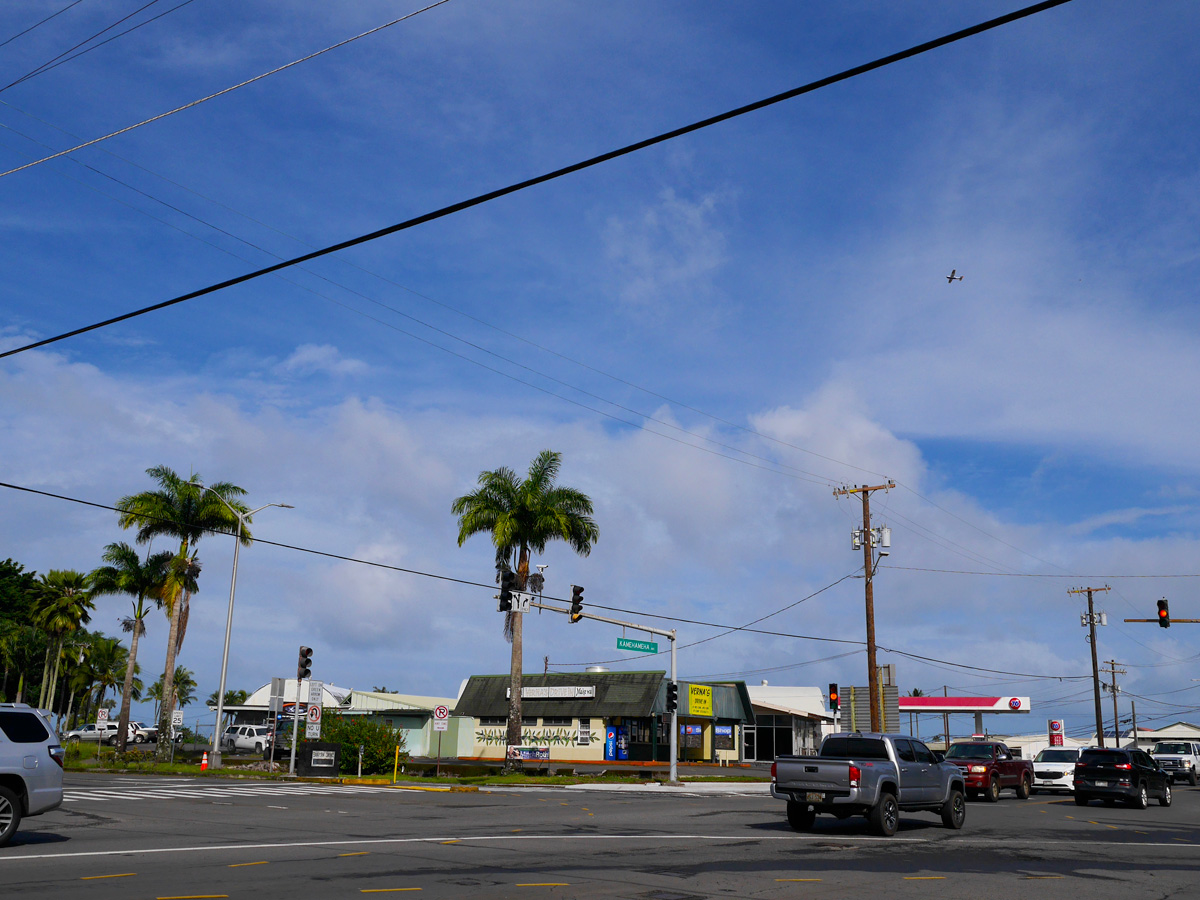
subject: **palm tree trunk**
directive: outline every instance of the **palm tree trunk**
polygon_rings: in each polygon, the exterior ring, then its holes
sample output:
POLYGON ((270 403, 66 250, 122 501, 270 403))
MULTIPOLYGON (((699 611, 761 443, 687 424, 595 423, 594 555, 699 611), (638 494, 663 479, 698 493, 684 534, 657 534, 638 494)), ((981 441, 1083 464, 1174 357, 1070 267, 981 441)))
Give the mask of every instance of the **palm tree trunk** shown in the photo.
POLYGON ((131 637, 131 641, 122 693, 122 698, 117 739, 117 754, 125 754, 126 748, 128 727, 130 719, 131 694, 136 662, 136 657, 142 620, 135 617, 131 637))
POLYGON ((22 671, 19 678, 15 699, 15 703, 22 703, 24 684, 25 673, 22 671))
MULTIPOLYGON (((520 746, 522 739, 522 717, 523 647, 523 613, 513 612, 512 627, 512 648, 510 666, 510 692, 506 742, 509 747, 520 746)), ((527 584, 529 564, 529 552, 527 547, 521 547, 516 574, 516 586, 519 591, 524 591, 527 584)), ((518 768, 506 756, 504 770, 518 768)))
POLYGON ((45 708, 45 700, 47 692, 50 667, 50 657, 51 649, 50 642, 48 642, 45 657, 42 678, 40 688, 38 706, 40 708, 45 708))
POLYGON ((50 681, 50 691, 46 703, 47 708, 52 708, 56 693, 58 675, 65 635, 59 641, 57 649, 54 655, 53 672, 50 681))
POLYGON ((174 681, 175 663, 181 614, 187 593, 186 590, 176 603, 172 612, 167 643, 167 653, 162 685, 161 704, 158 719, 159 727, 156 751, 156 758, 160 761, 166 761, 170 758, 171 744, 171 716, 174 706, 174 681))

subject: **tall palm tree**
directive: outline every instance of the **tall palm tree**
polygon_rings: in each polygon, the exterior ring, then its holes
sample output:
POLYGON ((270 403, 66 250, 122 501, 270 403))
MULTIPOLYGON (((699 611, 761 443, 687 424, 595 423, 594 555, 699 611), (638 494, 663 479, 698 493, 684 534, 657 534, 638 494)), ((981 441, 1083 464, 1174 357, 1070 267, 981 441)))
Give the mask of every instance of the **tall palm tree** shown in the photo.
MULTIPOLYGON (((179 665, 175 670, 173 679, 176 701, 180 707, 184 707, 194 700, 197 683, 194 678, 194 672, 179 665)), ((161 703, 163 696, 163 680, 161 676, 146 692, 146 696, 156 702, 156 706, 161 703)))
MULTIPOLYGON (((581 491, 555 484, 561 464, 561 454, 545 449, 533 460, 523 481, 508 467, 479 473, 477 490, 453 500, 451 510, 459 519, 458 543, 461 547, 470 536, 483 532, 491 533, 497 568, 508 567, 515 569, 517 590, 525 590, 528 583, 531 553, 541 554, 551 540, 564 540, 578 555, 587 556, 598 539, 598 528, 591 517, 593 510, 591 499, 581 491)), ((509 747, 521 744, 522 621, 520 613, 509 611, 505 621, 505 635, 511 640, 510 693, 507 739, 509 747)))
MULTIPOLYGON (((228 482, 219 482, 204 490, 197 486, 202 480, 197 473, 186 481, 167 466, 154 466, 146 471, 158 484, 158 489, 124 497, 115 504, 120 512, 119 524, 124 528, 137 527, 137 543, 145 543, 160 535, 179 540, 179 550, 170 562, 170 576, 162 599, 170 622, 164 671, 157 751, 158 759, 166 759, 170 752, 170 719, 175 697, 173 682, 176 668, 176 659, 185 632, 191 595, 196 592, 200 565, 196 553, 197 544, 204 535, 215 533, 237 533, 238 519, 224 503, 244 514, 249 510, 237 499, 247 493, 243 488, 228 482)), ((242 544, 253 542, 247 529, 242 529, 242 544)))
POLYGON ((169 568, 173 555, 169 550, 147 555, 146 561, 142 562, 136 549, 124 542, 108 544, 102 558, 107 565, 97 568, 91 575, 94 594, 101 595, 124 593, 132 598, 132 615, 121 620, 122 630, 131 635, 123 687, 119 720, 117 753, 125 753, 133 687, 139 639, 146 632, 145 619, 153 605, 161 608, 170 572, 169 568))
MULTIPOLYGON (((921 697, 926 696, 924 691, 919 688, 914 688, 905 696, 916 697, 921 697)), ((919 738, 918 730, 914 730, 914 714, 910 712, 910 734, 919 738)), ((916 725, 919 726, 919 712, 916 715, 916 725)))
POLYGON ((94 610, 86 574, 71 570, 50 570, 42 579, 42 592, 36 603, 33 620, 51 637, 44 668, 42 692, 39 698, 39 707, 48 708, 53 704, 61 654, 66 637, 90 621, 90 612, 94 610))

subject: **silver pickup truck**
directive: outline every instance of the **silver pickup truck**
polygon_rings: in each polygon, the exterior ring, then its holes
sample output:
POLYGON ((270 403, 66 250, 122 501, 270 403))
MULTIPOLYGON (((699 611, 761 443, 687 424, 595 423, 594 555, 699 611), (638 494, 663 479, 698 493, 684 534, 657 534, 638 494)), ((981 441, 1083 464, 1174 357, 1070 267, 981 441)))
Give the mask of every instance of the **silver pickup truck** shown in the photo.
POLYGON ((865 814, 874 833, 891 837, 898 828, 900 811, 922 811, 939 813, 946 828, 959 829, 965 824, 965 806, 963 772, 953 764, 940 762, 921 741, 902 734, 856 733, 830 734, 823 742, 817 756, 778 756, 772 767, 771 796, 787 801, 787 820, 797 830, 810 830, 818 813, 832 814, 840 819, 865 814))

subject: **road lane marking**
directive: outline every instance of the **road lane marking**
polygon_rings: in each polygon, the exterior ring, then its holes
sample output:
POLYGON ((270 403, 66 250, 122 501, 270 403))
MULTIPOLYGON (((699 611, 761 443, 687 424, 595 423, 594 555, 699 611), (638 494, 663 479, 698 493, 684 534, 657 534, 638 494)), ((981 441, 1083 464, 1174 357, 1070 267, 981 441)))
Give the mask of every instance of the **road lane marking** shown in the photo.
POLYGON ((440 841, 440 843, 445 844, 454 844, 459 842, 459 839, 452 839, 440 841))
MULTIPOLYGON (((655 843, 702 842, 717 843, 745 843, 747 835, 679 834, 573 834, 547 833, 541 834, 463 836, 459 838, 431 837, 370 838, 267 843, 209 844, 155 848, 138 848, 52 853, 0 854, 0 870, 18 861, 189 853, 307 848, 443 843, 450 842, 489 843, 508 841, 597 841, 655 843)), ((886 846, 911 845, 933 846, 928 839, 915 837, 881 837, 861 835, 840 835, 838 841, 863 845, 878 844, 886 846)), ((1100 839, 1065 840, 1015 840, 1008 846, 1042 848, 1056 846, 1070 847, 1093 846, 1101 848, 1114 846, 1114 842, 1100 839)), ((778 835, 755 835, 752 839, 758 842, 788 842, 798 845, 814 844, 830 840, 826 834, 782 834, 778 835)), ((984 837, 976 839, 955 837, 955 847, 977 846, 995 848, 992 839, 984 837)), ((1172 842, 1142 842, 1138 847, 1171 847, 1172 842)))
POLYGON ((902 880, 945 880, 946 876, 904 876, 902 880))
POLYGON ((360 851, 356 852, 343 853, 337 855, 340 857, 353 857, 358 856, 369 855, 369 851, 360 851))
POLYGON ((403 887, 399 888, 367 889, 361 889, 360 892, 365 893, 401 892, 414 891, 418 891, 423 890, 419 887, 403 887))
POLYGON ((1188 839, 1176 837, 1177 838, 1173 838, 1174 841, 1190 843, 1192 842, 1188 839))
POLYGON ((543 887, 566 886, 570 886, 569 883, 517 883, 513 886, 522 887, 543 887))
POLYGON ((1023 877, 1027 880, 1036 880, 1059 879, 1065 877, 1061 875, 1028 875, 1023 877))
POLYGON ((176 896, 165 896, 156 898, 156 900, 228 900, 228 895, 180 895, 176 896))
POLYGON ((101 875, 91 876, 84 876, 79 879, 81 880, 92 880, 123 877, 132 877, 136 875, 136 873, 120 873, 118 874, 101 875))
POLYGON ((776 878, 775 882, 820 882, 823 880, 819 878, 776 878))
POLYGON ((251 866, 269 864, 269 861, 253 861, 255 862, 250 862, 234 864, 231 864, 227 867, 236 867, 251 866))

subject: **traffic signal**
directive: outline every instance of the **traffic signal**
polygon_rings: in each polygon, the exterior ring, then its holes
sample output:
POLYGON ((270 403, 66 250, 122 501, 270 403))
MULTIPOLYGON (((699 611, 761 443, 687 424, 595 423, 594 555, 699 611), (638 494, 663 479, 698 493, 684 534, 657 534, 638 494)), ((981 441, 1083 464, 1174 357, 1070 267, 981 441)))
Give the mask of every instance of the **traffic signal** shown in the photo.
POLYGON ((311 647, 300 646, 299 653, 297 671, 297 678, 301 680, 309 678, 311 674, 311 668, 313 652, 311 647))
POLYGON ((1157 613, 1159 626, 1165 628, 1169 628, 1171 624, 1168 601, 1164 598, 1157 601, 1157 613))
POLYGON ((572 584, 572 591, 571 604, 569 612, 569 622, 574 623, 578 622, 582 617, 583 597, 584 587, 572 584))
POLYGON ((504 612, 508 612, 512 610, 512 605, 513 589, 515 584, 516 576, 511 570, 506 569, 502 572, 500 581, 499 610, 504 612))
POLYGON ((666 703, 668 712, 673 712, 677 710, 678 706, 678 686, 676 682, 668 682, 667 687, 666 703))
POLYGON ((840 707, 840 701, 838 683, 830 683, 828 689, 828 702, 830 711, 835 713, 839 711, 840 707))

